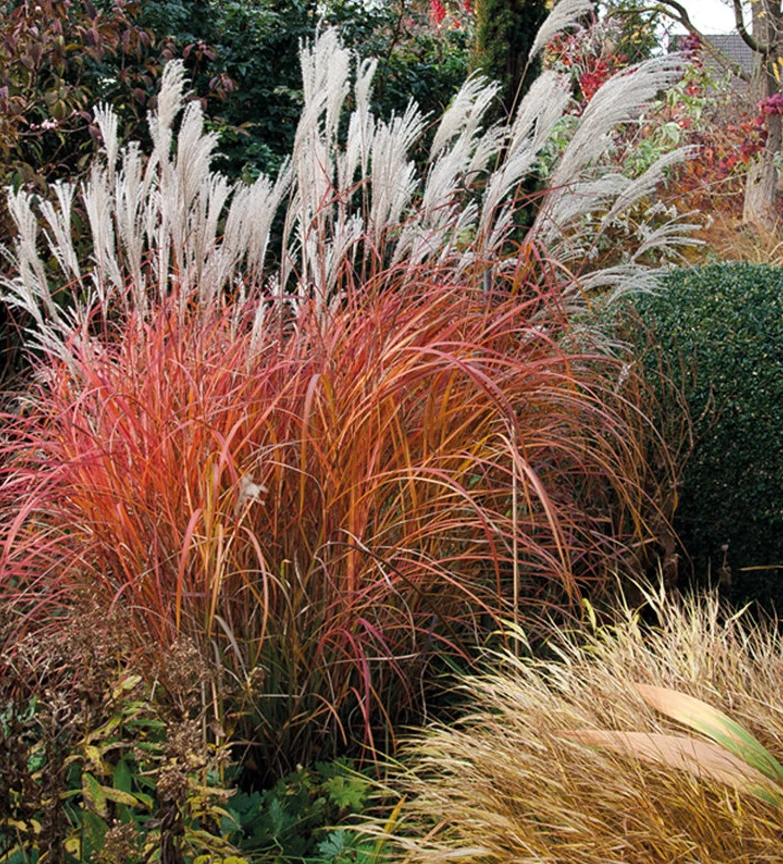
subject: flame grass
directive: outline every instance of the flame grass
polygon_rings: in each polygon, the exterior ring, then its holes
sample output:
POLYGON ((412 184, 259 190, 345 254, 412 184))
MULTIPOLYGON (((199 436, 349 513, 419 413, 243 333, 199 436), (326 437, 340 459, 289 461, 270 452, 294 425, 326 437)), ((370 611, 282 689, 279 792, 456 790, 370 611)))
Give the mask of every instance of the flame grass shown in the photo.
POLYGON ((119 605, 131 614, 128 642, 165 659, 166 646, 185 634, 224 667, 243 697, 232 703, 248 736, 261 739, 272 764, 296 764, 355 734, 372 745, 374 730, 421 708, 422 675, 433 650, 467 655, 501 617, 523 620, 533 607, 572 608, 584 590, 599 591, 630 546, 650 539, 646 517, 653 512, 643 452, 648 433, 631 389, 616 392, 621 363, 597 350, 566 350, 573 336, 551 293, 522 294, 512 286, 491 296, 466 284, 450 285, 409 268, 389 275, 382 291, 362 284, 327 319, 309 302, 269 319, 261 342, 250 304, 242 327, 231 304, 185 318, 164 303, 153 321, 120 320, 111 339, 76 345, 69 365, 53 359, 37 388, 31 416, 9 423, 2 507, 10 517, 3 541, 2 586, 8 600, 26 613, 30 627, 56 623, 56 607, 85 589, 109 609, 119 605))
MULTIPOLYGON (((183 64, 168 63, 150 130, 152 153, 144 158, 137 142, 120 149, 110 110, 95 109, 104 144, 83 190, 93 251, 89 267, 78 261, 71 238, 73 186, 59 186, 57 208, 42 205, 50 265, 39 255, 37 204, 23 189, 7 199, 20 233, 10 258, 14 272, 0 279, 7 301, 30 317, 29 343, 43 355, 28 417, 10 418, 2 452, 0 592, 15 621, 7 639, 53 627, 87 594, 106 611, 126 610, 128 647, 147 653, 164 675, 169 645, 184 635, 223 670, 223 725, 259 747, 263 773, 280 773, 355 738, 365 747, 426 708, 431 659, 442 652, 466 658, 506 618, 522 624, 535 608, 572 615, 583 592, 601 593, 609 574, 642 557, 664 519, 656 503, 672 469, 662 449, 658 478, 649 468, 649 448, 659 449, 641 410, 644 396, 636 374, 570 325, 564 306, 584 307, 577 297, 642 288, 651 282, 641 259, 585 273, 583 235, 604 236, 607 220, 649 193, 673 157, 667 155, 639 182, 622 177, 601 160, 613 128, 637 117, 658 90, 678 78, 678 60, 660 57, 610 81, 600 111, 585 112, 527 231, 521 228, 519 191, 569 100, 556 75, 542 75, 507 127, 481 127, 496 87, 472 77, 441 120, 426 171, 409 156, 426 123, 415 106, 386 123, 369 111, 374 63, 357 61, 330 29, 300 51, 305 97, 292 157, 277 177, 235 187, 209 166, 217 136, 205 130, 198 102, 185 105, 183 64), (282 237, 272 245, 274 220, 282 219, 282 237), (599 229, 586 216, 601 212, 599 229)), ((671 245, 680 231, 651 234, 648 246, 671 245)), ((584 5, 576 0, 557 7, 561 24, 584 5)))

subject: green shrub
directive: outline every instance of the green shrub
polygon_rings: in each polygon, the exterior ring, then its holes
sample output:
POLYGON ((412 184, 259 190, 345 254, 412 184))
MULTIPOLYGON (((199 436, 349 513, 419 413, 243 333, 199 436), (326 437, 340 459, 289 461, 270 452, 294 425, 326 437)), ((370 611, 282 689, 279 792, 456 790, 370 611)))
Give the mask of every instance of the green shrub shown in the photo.
MULTIPOLYGON (((693 562, 695 577, 725 583, 734 599, 757 598, 781 607, 783 567, 783 272, 779 268, 732 263, 671 271, 665 275, 661 293, 639 299, 635 305, 657 350, 647 352, 649 370, 661 360, 674 380, 682 381, 684 395, 693 420, 693 450, 684 473, 675 527, 693 562)), ((637 331, 637 342, 645 338, 637 331)))

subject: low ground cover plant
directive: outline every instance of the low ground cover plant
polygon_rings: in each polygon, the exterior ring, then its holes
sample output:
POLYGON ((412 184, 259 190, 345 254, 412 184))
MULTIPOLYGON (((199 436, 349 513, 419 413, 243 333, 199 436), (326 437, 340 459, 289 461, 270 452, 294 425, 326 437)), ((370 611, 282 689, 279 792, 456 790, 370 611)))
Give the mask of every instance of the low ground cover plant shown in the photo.
POLYGON ((781 710, 775 695, 781 668, 780 636, 775 621, 763 625, 723 607, 715 595, 679 601, 649 590, 646 611, 656 623, 645 624, 641 612, 625 607, 616 623, 593 624, 596 629, 553 634, 549 660, 508 653, 492 657, 488 673, 461 681, 459 687, 471 707, 466 717, 454 726, 429 728, 407 744, 396 790, 406 797, 396 835, 403 860, 528 861, 532 860, 666 862, 681 859, 716 862, 756 862, 780 857, 779 771, 781 710))

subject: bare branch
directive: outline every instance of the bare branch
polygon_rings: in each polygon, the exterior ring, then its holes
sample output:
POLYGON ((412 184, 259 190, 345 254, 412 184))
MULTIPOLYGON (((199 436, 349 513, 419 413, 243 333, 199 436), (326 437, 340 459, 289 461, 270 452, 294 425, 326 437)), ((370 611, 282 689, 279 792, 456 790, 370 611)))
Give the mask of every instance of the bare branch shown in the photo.
MULTIPOLYGON (((667 16, 677 23, 681 24, 690 34, 699 38, 705 51, 722 67, 729 70, 740 80, 750 83, 751 77, 735 60, 712 44, 698 28, 692 22, 686 9, 676 0, 658 0, 655 5, 650 6, 642 5, 630 8, 626 7, 613 13, 618 15, 648 12, 657 12, 667 16)), ((744 39, 754 41, 745 30, 744 39)), ((748 43, 752 50, 762 52, 748 43)), ((735 0, 736 4, 741 0, 735 0)))
MULTIPOLYGON (((756 53, 762 54, 766 58, 775 48, 774 44, 762 44, 747 32, 744 22, 741 0, 733 0, 736 27, 743 41, 756 53)), ((665 9, 661 9, 664 14, 668 14, 684 26, 695 35, 702 35, 691 22, 687 10, 676 0, 658 0, 658 7, 668 7, 677 12, 676 16, 670 13, 665 9)))
POLYGON ((742 39, 754 52, 759 53, 763 56, 765 60, 775 47, 773 44, 762 45, 752 36, 748 33, 744 23, 743 12, 741 4, 741 0, 733 0, 736 27, 742 39))

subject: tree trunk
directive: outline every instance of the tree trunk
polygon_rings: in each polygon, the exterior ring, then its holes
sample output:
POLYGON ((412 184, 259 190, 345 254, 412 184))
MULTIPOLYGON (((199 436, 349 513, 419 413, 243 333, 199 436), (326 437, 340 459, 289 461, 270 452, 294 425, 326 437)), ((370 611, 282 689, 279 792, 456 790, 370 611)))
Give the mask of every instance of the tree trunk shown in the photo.
MULTIPOLYGON (((476 24, 470 71, 478 71, 501 84, 502 109, 506 117, 510 114, 535 76, 529 73, 522 82, 529 52, 539 28, 547 13, 545 0, 475 0, 476 24)), ((490 114, 491 120, 497 118, 490 114)))
MULTIPOLYGON (((767 229, 773 229, 778 221, 778 174, 775 159, 783 143, 783 128, 781 115, 777 113, 766 114, 766 127, 767 137, 765 147, 756 163, 750 169, 746 184, 743 213, 743 220, 767 229)), ((767 56, 756 53, 751 91, 754 101, 766 99, 780 91, 780 86, 772 71, 772 63, 783 54, 783 42, 781 31, 782 16, 779 0, 756 0, 753 4, 753 38, 759 45, 775 45, 776 49, 767 56)))

